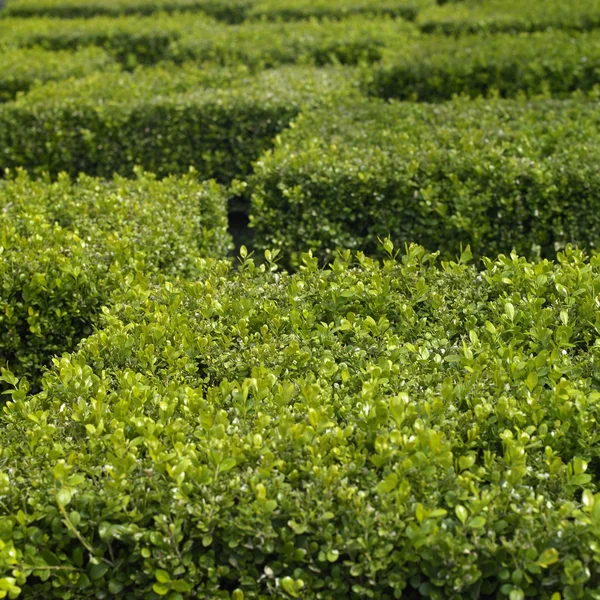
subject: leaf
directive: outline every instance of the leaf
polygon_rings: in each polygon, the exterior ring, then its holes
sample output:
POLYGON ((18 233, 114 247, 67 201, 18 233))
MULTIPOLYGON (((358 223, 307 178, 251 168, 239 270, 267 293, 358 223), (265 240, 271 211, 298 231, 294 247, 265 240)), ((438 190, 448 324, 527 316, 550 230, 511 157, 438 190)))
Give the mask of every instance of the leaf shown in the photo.
POLYGON ((336 549, 332 549, 327 552, 327 560, 330 562, 336 562, 339 557, 339 551, 336 549))
POLYGON ((559 558, 558 551, 554 548, 550 548, 543 551, 540 555, 537 560, 537 564, 543 568, 547 568, 549 566, 558 562, 559 558))
POLYGON ((88 567, 88 572, 90 579, 95 580, 101 579, 108 572, 109 568, 105 563, 99 563, 97 564, 90 564, 89 569, 88 567))
POLYGON ((478 517, 475 517, 469 521, 468 526, 474 529, 478 529, 483 528, 486 524, 486 520, 485 518, 481 516, 476 516, 478 517))
POLYGON ((505 314, 507 315, 511 322, 514 321, 514 317, 515 313, 513 304, 509 302, 508 301, 505 305, 505 314))
POLYGON ((230 457, 223 460, 220 465, 220 472, 224 473, 230 471, 237 464, 235 459, 230 457))
POLYGON ((287 593, 293 597, 299 597, 296 588, 294 580, 291 577, 287 576, 281 580, 281 584, 283 588, 287 593))
POLYGON ((171 579, 169 573, 163 570, 158 569, 155 573, 155 576, 156 580, 160 583, 166 583, 171 581, 171 579))
POLYGON ((468 518, 468 513, 467 509, 463 506, 458 504, 455 508, 455 513, 457 517, 462 524, 465 524, 468 518))
POLYGON ((582 503, 585 508, 589 510, 593 508, 595 500, 593 493, 589 490, 587 490, 587 489, 583 491, 582 496, 582 503))
POLYGON ((72 491, 67 488, 61 488, 56 494, 56 499, 59 505, 63 506, 67 506, 70 502, 72 498, 72 491))

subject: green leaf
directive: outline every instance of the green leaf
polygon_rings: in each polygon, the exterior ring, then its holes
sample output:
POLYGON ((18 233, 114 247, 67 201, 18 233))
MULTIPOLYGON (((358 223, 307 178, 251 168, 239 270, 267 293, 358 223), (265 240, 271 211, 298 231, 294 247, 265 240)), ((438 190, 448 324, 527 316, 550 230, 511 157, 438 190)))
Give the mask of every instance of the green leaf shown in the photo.
POLYGON ((558 562, 559 558, 558 551, 554 548, 550 548, 543 551, 540 555, 537 560, 537 564, 543 568, 547 568, 549 566, 558 562))
POLYGON ((163 570, 158 569, 155 573, 155 576, 156 580, 160 583, 166 583, 171 581, 171 579, 169 573, 163 570))
POLYGON ((467 509, 463 506, 458 504, 455 508, 455 513, 457 517, 462 524, 465 524, 468 518, 468 513, 467 509))
POLYGON ((223 473, 227 472, 233 468, 237 464, 235 459, 230 457, 223 460, 220 465, 220 471, 223 473))

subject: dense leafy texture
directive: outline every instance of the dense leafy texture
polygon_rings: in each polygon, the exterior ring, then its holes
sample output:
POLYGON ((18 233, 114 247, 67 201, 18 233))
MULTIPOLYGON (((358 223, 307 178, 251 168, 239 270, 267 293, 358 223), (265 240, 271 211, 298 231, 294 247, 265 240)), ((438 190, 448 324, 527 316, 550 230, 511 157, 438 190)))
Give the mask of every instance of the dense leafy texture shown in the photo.
POLYGON ((96 75, 78 80, 70 80, 61 85, 47 85, 13 103, 0 107, 0 168, 22 167, 35 172, 47 171, 54 175, 63 170, 74 176, 80 172, 107 177, 115 173, 130 175, 134 166, 138 165, 161 176, 184 172, 193 165, 204 178, 215 177, 224 181, 247 173, 252 161, 271 145, 271 141, 303 108, 326 104, 330 96, 341 93, 353 95, 351 83, 346 72, 333 69, 320 71, 290 69, 263 73, 255 78, 244 78, 237 72, 216 72, 192 68, 174 70, 168 66, 130 74, 96 75))
POLYGON ((253 4, 253 0, 87 0, 83 2, 79 0, 8 0, 7 5, 3 11, 3 16, 31 17, 46 16, 62 18, 88 18, 101 15, 114 17, 135 14, 145 15, 160 12, 202 12, 209 15, 227 22, 239 22, 244 19, 247 9, 253 4))
POLYGON ((159 271, 171 275, 192 275, 197 258, 204 256, 224 256, 229 249, 230 239, 227 233, 226 194, 216 183, 199 183, 195 174, 156 182, 152 176, 142 175, 132 182, 118 178, 111 182, 84 177, 75 182, 62 175, 56 183, 31 180, 22 172, 16 178, 0 183, 0 366, 8 366, 16 372, 36 376, 53 355, 72 349, 77 341, 91 332, 100 308, 108 301, 112 291, 126 285, 128 275, 159 271))
POLYGON ((447 256, 456 256, 467 243, 476 255, 510 252, 513 248, 528 256, 551 256, 568 241, 594 247, 600 242, 600 181, 596 162, 600 151, 600 124, 597 99, 581 97, 563 101, 547 99, 474 101, 463 99, 437 106, 402 103, 362 102, 304 115, 280 138, 276 147, 257 161, 245 195, 252 195, 251 220, 258 248, 281 248, 286 262, 296 263, 299 252, 312 248, 320 258, 333 257, 338 246, 377 252, 378 239, 390 234, 395 244, 416 241, 447 256))
POLYGON ((193 60, 226 65, 242 63, 254 68, 272 67, 287 63, 321 65, 336 63, 355 65, 363 62, 372 63, 381 59, 384 48, 401 47, 417 35, 414 25, 400 19, 377 18, 371 19, 361 15, 340 21, 334 20, 309 21, 297 23, 249 23, 237 26, 224 26, 212 29, 204 35, 199 35, 194 31, 189 31, 171 44, 167 57, 177 61, 193 60))
POLYGON ((537 94, 546 91, 556 95, 563 95, 578 90, 589 90, 600 83, 600 38, 596 32, 586 33, 552 31, 537 34, 468 36, 457 39, 449 37, 429 36, 417 38, 386 52, 384 61, 365 72, 366 87, 371 94, 383 97, 427 101, 439 101, 449 99, 455 94, 466 94, 472 96, 486 95, 497 90, 502 96, 513 97, 522 93, 537 94))
POLYGON ((108 54, 100 49, 93 48, 85 49, 75 52, 49 52, 40 48, 24 49, 0 48, 0 103, 14 99, 18 92, 26 91, 34 85, 48 81, 66 79, 70 77, 80 77, 96 71, 110 70, 117 71, 117 66, 108 54))
POLYGON ((418 23, 422 30, 429 33, 434 32, 454 35, 474 32, 523 31, 539 31, 549 29, 591 30, 600 27, 600 5, 597 0, 576 0, 572 2, 561 0, 530 0, 525 2, 521 0, 466 0, 446 3, 440 6, 432 6, 422 11, 418 16, 418 23))
POLYGON ((414 246, 401 260, 377 264, 361 255, 353 263, 348 252, 328 270, 318 270, 311 256, 297 275, 273 273, 270 262, 261 272, 248 259, 238 275, 226 263, 206 263, 198 282, 182 286, 139 287, 126 293, 104 320, 105 327, 85 341, 77 353, 57 359, 38 396, 30 396, 20 383, 2 414, 0 552, 0 581, 26 598, 60 599, 116 596, 126 598, 294 598, 335 600, 349 598, 554 598, 594 600, 600 581, 600 494, 595 494, 599 473, 598 429, 600 398, 598 383, 600 260, 568 250, 554 263, 531 264, 515 256, 485 262, 483 273, 462 264, 433 265, 434 258, 414 246))

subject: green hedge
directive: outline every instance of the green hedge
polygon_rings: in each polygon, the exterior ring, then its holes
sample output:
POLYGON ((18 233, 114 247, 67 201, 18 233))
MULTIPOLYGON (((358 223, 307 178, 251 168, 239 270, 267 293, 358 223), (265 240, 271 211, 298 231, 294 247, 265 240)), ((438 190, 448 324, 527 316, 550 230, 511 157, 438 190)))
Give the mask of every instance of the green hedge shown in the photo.
POLYGON ((255 0, 248 10, 246 18, 251 19, 259 19, 289 21, 316 18, 342 19, 352 15, 384 15, 403 18, 409 20, 414 20, 422 9, 435 5, 435 0, 294 0, 294 2, 283 2, 279 0, 255 0))
POLYGON ((478 32, 524 31, 528 32, 552 29, 590 30, 600 27, 600 6, 597 0, 577 0, 573 2, 566 2, 562 0, 529 0, 525 2, 521 0, 466 0, 462 2, 450 2, 440 6, 432 6, 423 10, 417 17, 418 24, 424 32, 430 33, 434 32, 455 35, 478 32))
POLYGON ((362 16, 348 18, 342 21, 329 20, 288 23, 247 23, 237 26, 225 26, 214 28, 202 35, 193 30, 172 43, 169 52, 169 58, 178 61, 192 60, 227 65, 242 63, 254 68, 272 67, 287 63, 316 65, 320 66, 331 63, 356 64, 363 62, 372 63, 380 59, 384 48, 401 46, 416 36, 416 28, 405 21, 383 18, 371 19, 362 16))
POLYGON ((317 270, 309 256, 304 270, 295 275, 258 270, 246 260, 243 272, 234 275, 227 264, 207 264, 196 284, 131 290, 105 319, 105 327, 84 341, 77 353, 57 359, 38 396, 29 395, 21 382, 0 415, 1 451, 0 583, 22 599, 107 598, 289 599, 404 598, 595 599, 600 585, 600 516, 598 427, 600 420, 600 395, 598 391, 600 257, 589 260, 570 250, 553 262, 529 263, 515 256, 486 261, 483 272, 461 264, 435 265, 433 257, 412 246, 406 256, 380 265, 359 255, 356 263, 341 257, 330 270, 317 270))
POLYGON ((457 39, 435 36, 428 36, 414 40, 386 53, 385 60, 379 65, 370 68, 366 74, 367 88, 371 94, 383 97, 427 101, 437 101, 451 98, 453 94, 487 95, 492 89, 507 97, 515 96, 522 92, 534 95, 546 90, 555 95, 566 94, 576 90, 589 90, 600 83, 600 39, 596 33, 571 33, 557 31, 537 34, 478 36, 470 36, 457 39))
POLYGON ((338 246, 377 252, 379 238, 390 234, 394 243, 418 242, 449 257, 458 255, 461 244, 470 244, 476 256, 516 250, 529 256, 551 256, 568 241, 594 247, 600 243, 600 178, 596 160, 600 152, 600 120, 596 97, 566 100, 476 101, 461 99, 441 105, 365 102, 303 115, 280 139, 274 150, 260 158, 245 194, 253 197, 250 218, 258 248, 280 247, 286 262, 297 263, 298 253, 311 247, 321 258, 332 259, 338 246))
POLYGON ((142 174, 135 180, 116 179, 109 182, 83 176, 74 182, 64 175, 55 183, 31 180, 23 172, 16 177, 0 183, 0 365, 36 377, 52 356, 72 349, 78 340, 90 334, 101 307, 107 303, 112 291, 128 284, 126 276, 141 272, 161 271, 170 275, 191 275, 198 258, 204 256, 226 256, 231 240, 227 232, 226 194, 215 182, 201 183, 194 174, 157 181, 151 176, 142 174))
POLYGON ((158 14, 149 16, 98 17, 89 19, 76 19, 32 18, 28 19, 10 18, 0 19, 0 38, 3 44, 24 47, 38 46, 48 50, 74 50, 89 46, 97 46, 103 48, 121 62, 129 66, 140 64, 152 64, 166 59, 169 44, 187 30, 192 30, 199 34, 211 31, 216 23, 207 17, 187 14, 180 16, 158 14))
POLYGON ((201 12, 221 20, 232 23, 239 22, 243 20, 249 7, 253 4, 254 0, 88 0, 84 2, 80 0, 8 0, 6 5, 2 12, 2 17, 36 17, 40 16, 64 18, 89 18, 102 15, 112 17, 135 14, 146 15, 158 12, 201 12))
POLYGON ((109 70, 116 71, 118 67, 107 53, 100 49, 93 48, 85 49, 75 52, 51 52, 38 48, 26 49, 4 48, 0 47, 0 102, 5 102, 13 99, 18 92, 25 91, 37 84, 48 81, 65 79, 71 77, 80 77, 98 71, 109 70))
POLYGON ((129 175, 136 164, 161 176, 187 171, 193 165, 202 177, 226 180, 248 173, 251 162, 270 146, 272 140, 303 108, 325 104, 330 95, 351 93, 348 72, 334 69, 320 71, 296 69, 266 72, 255 78, 243 77, 244 71, 209 71, 202 69, 164 67, 131 73, 95 75, 79 80, 70 80, 61 85, 47 85, 13 103, 0 107, 0 168, 22 167, 35 172, 48 172, 53 175, 63 170, 74 176, 80 172, 106 177, 115 173, 129 175))

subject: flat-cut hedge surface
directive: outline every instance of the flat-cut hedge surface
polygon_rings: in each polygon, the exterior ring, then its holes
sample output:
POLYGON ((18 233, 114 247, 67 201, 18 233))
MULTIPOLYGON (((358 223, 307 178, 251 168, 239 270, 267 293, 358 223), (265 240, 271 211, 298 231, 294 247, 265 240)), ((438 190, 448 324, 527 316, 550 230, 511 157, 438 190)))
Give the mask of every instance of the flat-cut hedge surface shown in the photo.
POLYGON ((88 19, 30 18, 8 18, 0 19, 0 43, 7 46, 26 47, 38 46, 48 50, 74 50, 90 46, 101 47, 126 66, 145 65, 156 63, 166 58, 170 43, 187 31, 193 31, 196 35, 203 36, 216 26, 217 22, 203 15, 173 15, 159 13, 154 15, 145 16, 135 15, 116 18, 112 17, 100 16, 88 19))
POLYGON ((479 32, 523 32, 540 31, 550 29, 578 30, 582 31, 600 28, 600 5, 597 0, 575 0, 571 3, 560 0, 465 0, 463 1, 441 3, 437 6, 433 5, 423 10, 417 17, 418 24, 423 31, 429 33, 433 32, 454 35, 479 32))
POLYGON ((228 263, 207 263, 197 282, 182 286, 139 287, 125 293, 104 321, 104 328, 84 341, 77 353, 57 359, 38 396, 18 388, 0 415, 1 453, 0 582, 26 599, 91 598, 106 595, 125 598, 301 598, 305 599, 388 598, 577 598, 593 600, 598 585, 600 494, 595 494, 600 468, 598 433, 600 398, 597 388, 600 259, 568 250, 556 262, 529 263, 515 256, 486 261, 482 272, 463 264, 440 265, 416 246, 407 255, 381 265, 363 257, 338 259, 331 269, 318 270, 310 257, 297 275, 259 271, 246 260, 242 273, 232 273, 228 263))
POLYGON ((550 257, 568 241, 595 248, 600 242, 600 181, 597 164, 600 148, 600 119, 596 97, 580 97, 562 101, 550 99, 473 101, 465 98, 437 106, 402 103, 363 102, 303 115, 257 163, 246 194, 252 194, 251 221, 258 248, 280 248, 287 262, 297 260, 298 253, 311 248, 322 258, 334 257, 336 247, 349 247, 369 253, 377 252, 379 238, 390 234, 395 243, 418 242, 447 256, 456 256, 464 244, 470 244, 475 255, 491 255, 516 249, 524 255, 550 257))
POLYGON ((247 19, 258 19, 292 21, 313 18, 335 18, 340 19, 355 15, 384 15, 403 18, 409 20, 414 20, 422 9, 435 5, 435 0, 294 0, 294 2, 282 2, 278 0, 256 0, 249 9, 247 15, 247 19))
POLYGON ((97 75, 38 88, 35 92, 0 108, 0 169, 19 167, 35 172, 48 172, 53 176, 62 171, 75 175, 81 172, 109 178, 114 173, 130 175, 134 166, 138 165, 161 176, 185 172, 193 165, 204 179, 215 177, 224 181, 247 174, 252 161, 271 145, 271 141, 304 108, 326 104, 331 96, 358 94, 351 87, 352 72, 335 69, 324 70, 288 69, 267 72, 255 77, 243 77, 244 71, 209 71, 199 68, 166 67, 109 75, 97 75))
POLYGON ((227 22, 239 22, 243 20, 247 10, 252 4, 254 0, 87 0, 83 2, 79 0, 8 0, 2 12, 0 17, 31 17, 84 18, 89 18, 97 16, 105 16, 118 17, 131 14, 146 15, 158 12, 201 12, 227 22))
POLYGON ((402 47, 418 35, 414 25, 401 19, 385 18, 371 18, 361 15, 341 20, 315 20, 287 23, 253 22, 235 26, 206 27, 207 31, 201 35, 191 29, 171 44, 167 57, 178 62, 189 60, 229 65, 241 63, 253 68, 267 68, 289 63, 321 66, 333 63, 355 65, 364 62, 369 64, 381 59, 385 48, 402 47))
POLYGON ((216 183, 201 183, 194 174, 158 182, 151 175, 142 175, 131 181, 117 178, 113 181, 104 181, 83 176, 74 182, 62 175, 57 182, 33 181, 21 172, 17 177, 0 183, 0 367, 8 366, 16 373, 36 377, 52 356, 74 348, 76 342, 90 333, 102 306, 108 302, 111 292, 127 285, 128 277, 140 273, 162 272, 171 275, 192 275, 197 258, 204 256, 225 257, 230 245, 227 223, 226 193, 216 183))
POLYGON ((600 38, 596 32, 579 33, 575 32, 552 31, 532 34, 471 35, 459 38, 432 36, 414 37, 392 49, 383 52, 385 59, 381 64, 370 67, 365 76, 369 93, 382 97, 424 101, 442 101, 450 98, 455 94, 464 94, 474 97, 495 91, 506 97, 513 97, 523 93, 531 95, 546 92, 556 96, 568 94, 576 90, 589 90, 600 83, 600 38))
POLYGON ((13 48, 4 48, 0 47, 0 103, 13 100, 18 92, 26 91, 34 85, 49 81, 66 79, 70 77, 81 77, 94 72, 107 70, 115 72, 119 67, 110 56, 102 50, 97 48, 84 49, 74 52, 51 52, 38 48, 27 49, 13 48))

